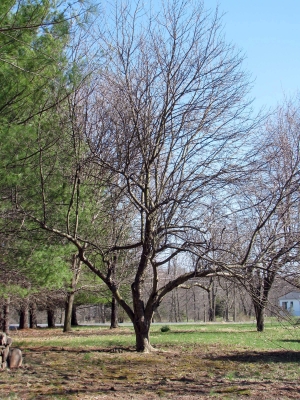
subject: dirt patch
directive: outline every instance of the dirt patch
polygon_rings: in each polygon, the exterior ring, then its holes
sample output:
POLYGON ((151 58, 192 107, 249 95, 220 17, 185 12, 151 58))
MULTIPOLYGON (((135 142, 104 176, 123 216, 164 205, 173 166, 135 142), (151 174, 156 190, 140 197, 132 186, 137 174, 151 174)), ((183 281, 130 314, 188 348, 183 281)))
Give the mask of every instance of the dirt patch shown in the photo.
MULTIPOLYGON (((24 368, 17 370, 7 370, 0 373, 0 399, 7 399, 118 399, 131 400, 174 399, 235 399, 239 398, 264 399, 300 399, 299 368, 299 354, 282 351, 266 352, 250 352, 244 349, 239 350, 224 348, 216 345, 202 348, 196 346, 164 347, 151 354, 138 354, 130 347, 81 347, 75 348, 47 346, 45 340, 35 346, 25 345, 26 337, 31 338, 35 335, 41 339, 54 336, 48 331, 42 332, 38 331, 18 332, 18 339, 23 338, 24 368)), ((89 331, 72 333, 71 335, 88 335, 89 331)), ((54 335, 61 335, 56 330, 54 335)))

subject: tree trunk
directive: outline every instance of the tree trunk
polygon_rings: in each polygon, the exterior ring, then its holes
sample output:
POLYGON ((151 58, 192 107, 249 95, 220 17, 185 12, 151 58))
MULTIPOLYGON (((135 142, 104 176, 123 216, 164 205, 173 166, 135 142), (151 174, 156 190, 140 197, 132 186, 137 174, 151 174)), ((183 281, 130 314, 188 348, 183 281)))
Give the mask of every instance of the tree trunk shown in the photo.
POLYGON ((210 306, 209 308, 208 317, 208 321, 211 322, 215 321, 214 320, 214 315, 213 310, 210 306))
POLYGON ((211 277, 211 281, 210 286, 207 290, 206 288, 208 295, 208 318, 209 322, 213 322, 215 321, 216 307, 216 295, 217 291, 215 288, 215 284, 211 277))
POLYGON ((229 307, 228 303, 226 303, 225 312, 225 321, 228 322, 229 322, 229 307))
POLYGON ((256 320, 257 332, 264 332, 264 316, 266 307, 268 300, 268 296, 275 277, 275 272, 268 270, 261 281, 260 279, 256 285, 256 286, 253 285, 250 287, 252 300, 255 312, 256 320))
POLYGON ((211 322, 215 321, 215 311, 214 296, 212 291, 210 289, 208 292, 208 321, 211 322))
POLYGON ((25 298, 23 302, 22 307, 20 311, 20 316, 19 329, 28 329, 29 327, 29 302, 27 298, 25 298))
POLYGON ((99 311, 99 315, 100 321, 101 323, 105 323, 106 322, 105 309, 105 303, 104 305, 103 303, 98 306, 99 311))
POLYGON ((71 326, 79 326, 79 324, 77 318, 77 306, 73 303, 72 311, 71 322, 71 326))
POLYGON ((114 296, 112 296, 111 311, 111 322, 110 329, 118 328, 119 327, 118 322, 118 304, 114 296))
POLYGON ((158 308, 155 312, 155 316, 154 317, 157 322, 161 322, 162 320, 161 316, 158 310, 158 308))
POLYGON ((177 311, 177 306, 175 293, 176 292, 172 291, 171 296, 171 300, 170 317, 170 321, 173 322, 178 322, 177 311))
POLYGON ((197 308, 196 297, 195 288, 193 288, 193 318, 195 323, 197 320, 197 308))
POLYGON ((234 283, 233 301, 233 322, 236 322, 237 309, 236 300, 236 287, 234 283))
POLYGON ((264 316, 265 308, 261 303, 257 303, 255 304, 254 304, 256 319, 256 323, 257 331, 259 332, 263 332, 264 330, 264 316))
POLYGON ((75 293, 77 284, 80 276, 81 270, 81 260, 74 253, 72 260, 72 280, 70 286, 70 291, 67 296, 65 307, 65 318, 64 323, 63 332, 70 332, 71 330, 72 325, 74 326, 78 326, 78 324, 76 316, 76 309, 75 311, 75 315, 73 314, 74 312, 73 308, 74 306, 75 293), (74 323, 73 325, 72 320, 72 318, 74 323))
POLYGON ((3 307, 3 333, 4 331, 7 335, 9 332, 10 314, 10 298, 7 298, 3 307))
POLYGON ((75 297, 75 293, 73 292, 69 292, 67 295, 67 299, 65 305, 65 316, 64 323, 63 332, 69 332, 71 331, 72 319, 72 310, 74 302, 75 297))
POLYGON ((48 328, 55 328, 55 311, 54 309, 49 307, 47 310, 47 318, 48 328))
POLYGON ((185 306, 186 318, 186 322, 189 322, 189 318, 188 311, 189 307, 188 306, 189 301, 188 296, 188 292, 186 289, 185 294, 185 306))
POLYGON ((179 301, 178 288, 175 288, 175 292, 176 306, 177 310, 176 315, 177 313, 178 322, 181 322, 180 303, 179 301))
POLYGON ((0 331, 4 331, 4 306, 1 305, 0 308, 0 331))
POLYGON ((139 284, 132 284, 132 290, 133 306, 134 312, 131 318, 134 327, 136 338, 136 351, 141 352, 148 353, 155 350, 150 343, 150 339, 149 335, 150 327, 154 312, 157 307, 154 306, 154 302, 149 299, 146 308, 142 297, 142 291, 139 284))
POLYGON ((32 329, 36 329, 37 327, 37 307, 35 302, 32 302, 30 306, 29 313, 29 320, 30 328, 32 329))
POLYGON ((144 320, 143 322, 141 321, 134 321, 134 328, 136 336, 136 350, 137 352, 141 352, 148 353, 154 351, 154 349, 151 345, 150 342, 149 333, 151 321, 152 320, 148 321, 144 320))

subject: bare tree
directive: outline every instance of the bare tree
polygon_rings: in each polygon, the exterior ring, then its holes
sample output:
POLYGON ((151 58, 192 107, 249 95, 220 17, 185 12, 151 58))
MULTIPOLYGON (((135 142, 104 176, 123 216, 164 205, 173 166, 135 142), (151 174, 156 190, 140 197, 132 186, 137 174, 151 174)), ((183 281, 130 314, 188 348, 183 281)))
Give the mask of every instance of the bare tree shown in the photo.
POLYGON ((220 32, 220 19, 217 12, 212 16, 204 10, 202 4, 192 9, 190 2, 173 1, 166 3, 159 14, 151 15, 138 4, 133 10, 129 3, 115 11, 115 20, 109 20, 108 32, 98 40, 105 56, 103 71, 98 78, 95 97, 95 112, 91 120, 92 127, 88 140, 94 163, 115 176, 115 185, 135 210, 130 237, 117 242, 111 247, 101 247, 105 258, 111 252, 136 249, 138 255, 135 276, 132 282, 132 306, 124 302, 110 277, 111 266, 105 275, 87 260, 83 252, 79 250, 80 257, 105 281, 128 314, 134 325, 138 351, 150 351, 149 329, 153 314, 166 294, 194 276, 206 276, 217 271, 218 267, 212 264, 190 270, 160 287, 159 280, 159 270, 165 268, 170 260, 194 249, 196 236, 207 252, 203 214, 210 211, 209 197, 226 190, 226 185, 236 177, 238 168, 242 170, 242 160, 237 161, 235 157, 244 136, 250 130, 245 110, 248 104, 244 99, 247 88, 247 81, 240 68, 242 59, 230 46, 226 45, 220 32), (146 301, 143 296, 146 275, 152 278, 151 292, 146 301))
MULTIPOLYGON (((100 35, 97 43, 103 55, 97 74, 92 74, 82 101, 77 101, 76 118, 81 114, 82 130, 71 132, 84 143, 74 160, 71 172, 64 184, 72 184, 70 205, 65 207, 65 218, 49 217, 49 191, 47 185, 57 164, 57 155, 50 169, 50 161, 44 162, 44 156, 38 159, 41 189, 37 196, 42 210, 39 214, 19 204, 19 209, 44 229, 61 236, 76 245, 79 259, 101 278, 134 324, 137 351, 151 351, 149 331, 153 315, 167 293, 194 277, 205 277, 224 273, 224 264, 216 262, 208 227, 212 214, 211 198, 222 203, 229 193, 228 188, 245 173, 244 152, 243 148, 254 124, 249 118, 247 94, 248 78, 241 69, 242 56, 223 40, 219 14, 205 11, 202 4, 189 1, 171 0, 162 4, 159 13, 130 2, 117 6, 112 15, 105 16, 107 23, 105 32, 100 35), (126 300, 120 289, 121 275, 114 274, 116 255, 122 259, 123 265, 128 267, 126 279, 131 278, 131 301, 126 300), (175 259, 186 268, 168 281, 160 281, 160 272, 166 269, 170 261, 175 259), (116 194, 117 228, 113 236, 108 234, 112 225, 110 192, 116 194), (190 251, 200 259, 193 267, 185 262, 186 256, 190 251), (103 222, 87 225, 88 218, 78 224, 86 209, 91 220, 103 222), (87 194, 91 201, 87 208, 82 207, 82 196, 87 194), (145 285, 146 278, 152 282, 148 294, 145 285)), ((68 144, 58 140, 62 148, 70 155, 68 144)), ((44 144, 38 149, 41 155, 48 150, 44 144)))
POLYGON ((292 276, 298 267, 299 257, 299 226, 299 164, 300 158, 299 147, 300 143, 299 126, 299 110, 290 103, 283 107, 279 108, 275 114, 267 123, 265 131, 261 138, 259 157, 260 161, 260 166, 254 177, 240 187, 240 199, 244 209, 241 213, 235 214, 235 229, 231 230, 232 237, 230 242, 236 245, 229 250, 235 255, 238 264, 243 266, 242 277, 241 281, 247 288, 251 296, 255 312, 258 332, 264 330, 264 315, 268 302, 269 294, 276 277, 283 276, 292 276), (231 240, 235 235, 235 241, 231 240))

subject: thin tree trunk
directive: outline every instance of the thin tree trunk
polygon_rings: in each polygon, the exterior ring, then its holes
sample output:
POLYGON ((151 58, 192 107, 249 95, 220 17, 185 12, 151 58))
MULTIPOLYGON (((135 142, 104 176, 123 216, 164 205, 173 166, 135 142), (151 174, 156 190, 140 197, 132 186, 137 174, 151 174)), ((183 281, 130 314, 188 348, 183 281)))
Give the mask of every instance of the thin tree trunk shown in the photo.
POLYGON ((268 301, 268 297, 273 281, 274 281, 275 273, 271 271, 267 271, 267 275, 263 277, 263 279, 259 281, 256 286, 251 285, 251 295, 254 308, 255 312, 256 320, 257 332, 264 332, 264 319, 265 309, 268 301))
POLYGON ((208 301, 209 305, 208 314, 208 320, 209 322, 213 322, 215 319, 214 307, 213 294, 211 290, 209 290, 208 293, 208 301))
MULTIPOLYGON (((76 287, 80 276, 81 270, 81 262, 79 258, 74 253, 72 260, 72 280, 70 284, 70 292, 68 292, 66 301, 65 306, 65 316, 64 323, 63 332, 70 332, 73 324, 72 323, 72 317, 75 295, 76 287)), ((75 318, 77 323, 73 325, 75 326, 79 325, 78 324, 77 319, 75 318)))
POLYGON ((225 321, 228 322, 229 322, 229 308, 228 303, 226 303, 225 312, 225 321))
POLYGON ((175 293, 176 305, 178 320, 178 322, 181 322, 180 304, 179 300, 178 289, 177 287, 175 290, 175 293))
POLYGON ((73 292, 71 292, 67 294, 67 298, 65 306, 65 316, 64 323, 63 332, 71 332, 72 310, 75 297, 75 293, 73 292))
POLYGON ((172 291, 171 296, 171 319, 170 317, 171 322, 178 322, 177 310, 177 306, 176 299, 175 291, 172 291))
POLYGON ((225 321, 228 322, 229 322, 229 317, 230 301, 229 290, 230 290, 228 285, 226 283, 225 292, 226 296, 225 301, 225 321))
POLYGON ((233 322, 236 322, 236 313, 237 315, 236 310, 237 312, 236 307, 237 309, 236 304, 236 287, 234 283, 234 288, 233 297, 234 295, 233 302, 233 322))
POLYGON ((255 304, 254 304, 256 319, 256 323, 257 331, 259 332, 263 332, 264 330, 264 317, 265 307, 261 304, 257 304, 259 303, 255 304))
POLYGON ((188 306, 189 301, 188 298, 188 291, 186 291, 186 300, 185 298, 186 302, 185 300, 186 315, 186 321, 189 322, 189 318, 188 311, 189 307, 188 306))
POLYGON ((157 322, 161 322, 162 320, 160 313, 159 314, 158 308, 155 312, 155 319, 157 322))
POLYGON ((77 307, 74 303, 73 301, 72 313, 71 320, 71 326, 79 326, 79 324, 77 318, 77 307))
POLYGON ((29 327, 29 303, 28 298, 25 298, 23 301, 22 307, 20 313, 20 318, 19 329, 28 329, 29 327))
POLYGON ((7 298, 3 307, 3 328, 2 326, 3 332, 5 332, 7 334, 9 333, 10 313, 10 298, 7 298))
POLYGON ((193 288, 193 312, 194 322, 196 322, 197 318, 197 312, 196 301, 196 297, 195 288, 193 288))
POLYGON ((105 323, 106 322, 105 309, 105 304, 101 304, 99 305, 100 311, 100 319, 102 323, 105 323))
POLYGON ((4 305, 1 305, 0 308, 0 330, 3 331, 4 331, 4 305))
POLYGON ((36 329, 37 327, 37 307, 35 302, 33 301, 30 306, 29 313, 29 320, 30 328, 32 329, 36 329))
POLYGON ((118 304, 114 296, 112 296, 111 309, 111 322, 110 329, 118 328, 119 327, 118 322, 118 304))
POLYGON ((55 328, 55 311, 52 307, 48 307, 47 312, 47 318, 48 328, 55 328))

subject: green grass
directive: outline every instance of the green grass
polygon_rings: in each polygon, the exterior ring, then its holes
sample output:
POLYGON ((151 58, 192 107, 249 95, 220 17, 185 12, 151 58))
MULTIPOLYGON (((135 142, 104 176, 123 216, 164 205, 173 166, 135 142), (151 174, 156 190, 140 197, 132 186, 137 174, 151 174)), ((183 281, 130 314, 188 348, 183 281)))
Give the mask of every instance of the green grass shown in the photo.
MULTIPOLYGON (((162 325, 154 325, 151 327, 150 338, 152 344, 161 348, 172 346, 180 346, 189 347, 218 344, 224 346, 246 348, 249 350, 256 350, 263 349, 267 350, 276 349, 284 349, 290 351, 300 351, 300 325, 291 325, 272 322, 274 323, 267 323, 264 332, 257 332, 254 323, 236 324, 231 323, 213 324, 189 324, 185 325, 169 324, 170 331, 166 332, 161 332, 162 325)), ((74 336, 67 334, 62 334, 61 329, 52 330, 50 335, 46 339, 45 337, 37 338, 33 341, 30 337, 22 339, 16 336, 14 339, 14 344, 21 347, 27 345, 37 346, 40 344, 44 346, 58 346, 72 348, 81 346, 86 347, 100 346, 102 347, 135 346, 135 340, 134 332, 132 327, 125 327, 111 331, 106 327, 89 327, 89 334, 84 334, 86 328, 74 329, 74 336), (82 330, 82 337, 80 334, 82 330)))
POLYGON ((46 340, 43 338, 37 341, 36 339, 24 339, 20 340, 16 338, 14 340, 14 345, 20 347, 38 347, 39 345, 43 346, 64 347, 68 348, 89 347, 93 347, 97 346, 106 347, 130 346, 134 346, 135 340, 133 333, 129 332, 127 336, 115 334, 115 335, 107 337, 100 334, 96 334, 92 336, 86 337, 74 337, 70 338, 69 336, 64 337, 56 336, 54 332, 52 337, 46 340))
POLYGON ((228 346, 238 346, 254 350, 261 349, 284 349, 294 351, 300 351, 300 327, 292 325, 283 325, 279 323, 267 323, 264 332, 257 332, 254 324, 220 324, 170 325, 172 331, 165 333, 161 333, 159 327, 155 326, 151 328, 151 344, 163 345, 166 344, 173 345, 216 344, 228 346))

